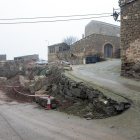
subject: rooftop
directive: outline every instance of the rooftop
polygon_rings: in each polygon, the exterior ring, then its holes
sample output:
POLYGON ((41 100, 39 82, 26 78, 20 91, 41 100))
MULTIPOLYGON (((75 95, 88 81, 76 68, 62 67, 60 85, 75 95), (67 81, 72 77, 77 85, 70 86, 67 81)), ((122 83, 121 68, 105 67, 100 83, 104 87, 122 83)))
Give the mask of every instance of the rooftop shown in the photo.
POLYGON ((64 46, 64 44, 68 46, 70 46, 63 42, 61 43, 60 43, 48 46, 49 47, 58 46, 63 44, 64 46))
POLYGON ((34 54, 32 55, 28 55, 15 57, 14 58, 24 57, 37 55, 39 54, 34 54))
POLYGON ((89 22, 86 26, 88 26, 88 24, 93 23, 97 23, 110 26, 118 28, 120 28, 120 26, 108 23, 100 21, 93 20, 89 22))

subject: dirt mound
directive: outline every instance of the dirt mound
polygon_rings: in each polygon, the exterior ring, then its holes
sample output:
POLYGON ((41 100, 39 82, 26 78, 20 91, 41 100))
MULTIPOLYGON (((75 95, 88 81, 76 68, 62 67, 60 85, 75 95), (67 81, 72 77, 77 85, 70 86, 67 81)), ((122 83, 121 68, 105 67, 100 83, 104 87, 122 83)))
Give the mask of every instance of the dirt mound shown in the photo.
POLYGON ((18 102, 23 102, 21 103, 26 102, 32 102, 34 101, 34 97, 28 97, 24 95, 22 95, 15 91, 14 86, 20 86, 17 90, 18 91, 25 94, 29 94, 29 95, 31 94, 29 90, 26 88, 21 86, 20 85, 19 80, 19 75, 16 75, 16 76, 12 78, 2 82, 0 82, 0 85, 4 85, 2 87, 2 91, 6 93, 6 95, 12 99, 17 101, 18 102), (7 87, 9 86, 13 86, 14 87, 7 87))

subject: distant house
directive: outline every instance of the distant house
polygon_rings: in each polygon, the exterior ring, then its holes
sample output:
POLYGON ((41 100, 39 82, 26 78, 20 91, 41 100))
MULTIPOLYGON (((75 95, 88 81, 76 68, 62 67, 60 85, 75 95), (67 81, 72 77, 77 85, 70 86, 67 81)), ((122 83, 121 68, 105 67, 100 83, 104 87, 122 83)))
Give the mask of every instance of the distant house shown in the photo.
POLYGON ((38 61, 39 60, 39 56, 36 54, 32 55, 28 55, 24 56, 14 57, 14 60, 18 60, 31 61, 38 61))
POLYGON ((6 54, 2 55, 0 55, 0 61, 6 60, 6 54))
POLYGON ((65 43, 60 43, 56 44, 53 45, 49 46, 48 47, 48 62, 56 61, 58 59, 56 54, 58 53, 62 53, 66 51, 70 50, 70 46, 65 43))

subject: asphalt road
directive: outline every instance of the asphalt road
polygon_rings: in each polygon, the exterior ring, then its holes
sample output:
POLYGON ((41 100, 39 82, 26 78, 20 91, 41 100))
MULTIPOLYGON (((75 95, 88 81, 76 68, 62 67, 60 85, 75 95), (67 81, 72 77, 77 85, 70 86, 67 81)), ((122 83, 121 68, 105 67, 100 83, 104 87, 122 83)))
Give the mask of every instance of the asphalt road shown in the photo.
MULTIPOLYGON (((18 103, 6 97, 5 93, 0 92, 0 140, 127 140, 131 139, 131 136, 128 138, 129 133, 123 133, 122 130, 116 129, 112 125, 108 127, 102 123, 104 125, 99 124, 99 120, 85 120, 85 119, 63 113, 57 111, 51 110, 46 110, 35 103, 18 103)), ((107 121, 106 122, 108 125, 107 121)))

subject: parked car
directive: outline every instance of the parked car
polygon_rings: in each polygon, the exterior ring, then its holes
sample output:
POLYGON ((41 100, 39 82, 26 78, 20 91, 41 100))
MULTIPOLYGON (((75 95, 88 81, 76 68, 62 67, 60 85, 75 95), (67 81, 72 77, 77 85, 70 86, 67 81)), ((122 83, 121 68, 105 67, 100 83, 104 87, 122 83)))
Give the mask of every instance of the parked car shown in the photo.
POLYGON ((37 65, 48 65, 48 62, 45 60, 40 60, 34 63, 37 65))
POLYGON ((66 61, 62 61, 63 64, 70 65, 70 62, 66 61))

